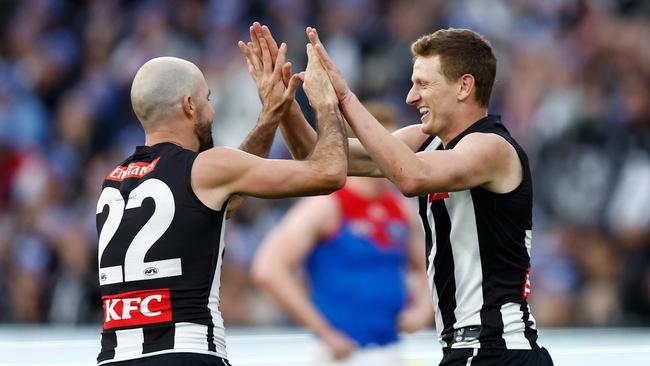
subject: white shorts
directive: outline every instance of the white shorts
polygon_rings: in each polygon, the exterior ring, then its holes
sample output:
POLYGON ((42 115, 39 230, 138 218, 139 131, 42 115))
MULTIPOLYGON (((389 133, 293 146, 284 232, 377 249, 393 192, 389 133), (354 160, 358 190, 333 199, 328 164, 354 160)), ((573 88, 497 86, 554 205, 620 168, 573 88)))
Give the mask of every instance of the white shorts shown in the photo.
POLYGON ((402 365, 401 348, 399 342, 393 343, 383 346, 369 346, 360 348, 343 360, 333 360, 329 348, 323 343, 316 339, 313 348, 313 366, 398 366, 402 365))

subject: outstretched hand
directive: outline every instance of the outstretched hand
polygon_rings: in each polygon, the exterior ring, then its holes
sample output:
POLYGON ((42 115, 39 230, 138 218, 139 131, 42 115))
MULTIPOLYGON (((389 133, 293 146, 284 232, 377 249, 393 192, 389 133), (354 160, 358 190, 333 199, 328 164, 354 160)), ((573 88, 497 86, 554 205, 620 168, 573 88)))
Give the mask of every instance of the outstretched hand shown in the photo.
POLYGON ((329 77, 318 56, 312 44, 306 44, 308 60, 306 70, 303 76, 303 88, 309 100, 310 105, 314 108, 316 108, 321 105, 338 105, 338 100, 336 94, 329 77))
POLYGON ((291 63, 286 61, 287 45, 283 43, 278 47, 267 26, 263 27, 256 21, 250 28, 251 41, 247 43, 239 40, 238 47, 245 56, 249 72, 257 87, 260 99, 264 110, 272 112, 278 111, 283 112, 287 110, 295 98, 295 93, 300 81, 300 74, 291 74, 291 63))
POLYGON ((306 32, 310 42, 313 46, 319 58, 321 63, 327 72, 336 93, 338 100, 342 103, 353 94, 352 93, 340 70, 338 69, 329 56, 325 48, 320 40, 316 29, 311 27, 307 27, 306 32))

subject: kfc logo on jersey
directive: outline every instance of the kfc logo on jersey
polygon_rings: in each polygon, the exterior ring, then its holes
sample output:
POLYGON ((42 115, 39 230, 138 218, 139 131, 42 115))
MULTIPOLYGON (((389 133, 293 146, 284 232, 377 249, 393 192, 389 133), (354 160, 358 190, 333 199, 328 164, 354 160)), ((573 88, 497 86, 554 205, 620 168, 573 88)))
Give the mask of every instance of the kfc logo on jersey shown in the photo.
POLYGON ((121 166, 116 167, 105 179, 116 181, 122 181, 128 178, 140 178, 154 170, 157 163, 160 159, 160 156, 150 163, 142 162, 138 162, 132 163, 125 167, 121 166))
POLYGON ((104 313, 104 329, 141 325, 171 321, 172 317, 170 293, 169 289, 157 289, 153 290, 147 290, 130 292, 107 296, 102 297, 104 313))

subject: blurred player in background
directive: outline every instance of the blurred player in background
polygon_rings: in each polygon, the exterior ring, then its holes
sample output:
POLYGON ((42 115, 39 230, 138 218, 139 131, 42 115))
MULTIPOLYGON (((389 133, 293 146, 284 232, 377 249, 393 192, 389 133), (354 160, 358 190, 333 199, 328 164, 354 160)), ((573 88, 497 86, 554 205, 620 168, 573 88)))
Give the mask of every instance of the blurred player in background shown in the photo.
POLYGON ((209 103, 210 92, 203 74, 193 63, 176 58, 166 57, 151 59, 139 69, 132 84, 131 97, 133 108, 145 132, 145 145, 136 147, 134 153, 109 173, 104 182, 97 206, 97 227, 99 235, 99 280, 104 310, 104 322, 98 363, 126 365, 227 365, 224 327, 219 307, 220 270, 224 249, 223 236, 226 212, 230 199, 235 195, 250 195, 268 198, 330 193, 344 184, 347 161, 347 140, 334 90, 311 45, 307 45, 308 63, 306 72, 290 76, 287 89, 278 87, 287 47, 281 46, 275 68, 271 68, 268 47, 261 41, 263 62, 253 56, 252 70, 263 80, 261 95, 279 93, 274 104, 264 103, 260 120, 243 145, 253 152, 263 155, 267 153, 280 118, 291 102, 300 79, 304 80, 304 89, 316 113, 319 126, 319 137, 313 154, 304 161, 269 160, 235 149, 212 146, 211 126, 214 113, 209 103))
MULTIPOLYGON (((432 323, 433 316, 425 269, 424 246, 417 218, 408 215, 409 210, 404 199, 384 178, 350 177, 344 188, 328 196, 311 197, 303 199, 294 206, 275 230, 270 233, 259 249, 252 270, 254 281, 262 287, 296 320, 313 331, 321 341, 314 353, 314 365, 400 365, 401 361, 398 343, 398 331, 414 332, 432 323), (304 266, 309 295, 305 289, 299 273, 304 266)), ((387 105, 370 102, 367 107, 387 129, 394 130, 396 126, 394 111, 387 105)))
MULTIPOLYGON (((422 121, 390 134, 363 106, 348 86, 341 73, 329 57, 314 28, 308 27, 306 31, 334 85, 342 112, 359 139, 350 139, 348 175, 389 178, 406 196, 419 196, 419 211, 425 231, 427 267, 435 311, 437 331, 444 355, 440 365, 553 365, 547 350, 539 345, 537 326, 528 306, 533 200, 532 179, 527 155, 495 115, 489 115, 487 110, 496 72, 496 60, 489 42, 475 32, 464 29, 444 29, 421 37, 411 45, 413 59, 412 86, 406 98, 407 103, 417 108, 422 121)), ((305 158, 311 151, 315 137, 313 128, 290 112, 280 126, 294 158, 305 158)), ((275 51, 275 42, 267 28, 262 28, 260 33, 275 51)))

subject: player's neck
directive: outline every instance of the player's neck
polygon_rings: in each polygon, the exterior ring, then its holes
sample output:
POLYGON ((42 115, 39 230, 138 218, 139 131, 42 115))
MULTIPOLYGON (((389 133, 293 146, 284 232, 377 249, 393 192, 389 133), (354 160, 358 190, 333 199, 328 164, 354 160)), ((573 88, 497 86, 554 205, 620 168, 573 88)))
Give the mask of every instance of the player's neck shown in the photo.
POLYGON ((441 139, 445 147, 448 143, 472 125, 479 120, 487 116, 487 108, 471 108, 464 110, 460 113, 448 124, 448 128, 443 131, 438 135, 441 139))
POLYGON ((180 129, 166 129, 162 128, 157 130, 146 133, 145 145, 150 146, 165 142, 171 142, 183 148, 194 151, 198 151, 199 145, 198 141, 193 131, 184 131, 180 129))

